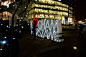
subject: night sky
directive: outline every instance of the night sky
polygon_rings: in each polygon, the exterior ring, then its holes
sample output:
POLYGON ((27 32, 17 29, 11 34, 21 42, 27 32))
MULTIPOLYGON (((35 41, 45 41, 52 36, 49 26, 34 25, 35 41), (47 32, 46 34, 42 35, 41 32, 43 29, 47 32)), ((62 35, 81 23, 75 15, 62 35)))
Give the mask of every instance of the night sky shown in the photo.
POLYGON ((82 20, 86 19, 86 0, 76 0, 75 3, 75 7, 76 5, 75 10, 75 19, 78 20, 82 20))

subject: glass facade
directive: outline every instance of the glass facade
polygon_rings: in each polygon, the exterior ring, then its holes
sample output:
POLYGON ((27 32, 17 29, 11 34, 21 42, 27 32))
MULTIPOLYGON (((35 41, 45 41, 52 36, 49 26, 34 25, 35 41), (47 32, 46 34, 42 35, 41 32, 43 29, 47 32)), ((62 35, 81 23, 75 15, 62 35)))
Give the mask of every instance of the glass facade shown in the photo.
MULTIPOLYGON (((69 7, 69 5, 66 4, 63 4, 64 3, 58 2, 58 1, 52 1, 52 0, 34 0, 34 2, 32 1, 30 2, 30 4, 28 5, 29 15, 28 17, 29 17, 29 19, 33 19, 33 18, 42 18, 43 19, 43 18, 46 18, 46 19, 59 19, 60 20, 62 19, 62 24, 65 24, 65 22, 67 23, 67 21, 65 21, 65 17, 68 17, 74 19, 72 18, 73 17, 73 11, 72 10, 74 9, 72 7, 69 7)), ((69 20, 68 22, 70 22, 69 20)), ((67 19, 68 20, 68 19, 67 19)))

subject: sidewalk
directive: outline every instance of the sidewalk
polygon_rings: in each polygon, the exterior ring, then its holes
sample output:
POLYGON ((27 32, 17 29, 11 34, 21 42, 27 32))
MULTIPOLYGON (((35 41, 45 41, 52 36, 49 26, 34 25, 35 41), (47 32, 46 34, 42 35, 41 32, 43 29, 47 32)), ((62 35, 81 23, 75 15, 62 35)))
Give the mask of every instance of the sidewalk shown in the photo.
POLYGON ((76 29, 76 30, 80 28, 77 26, 71 26, 73 27, 66 26, 62 26, 62 28, 63 30, 67 29, 65 30, 70 29, 76 29))
POLYGON ((86 51, 85 47, 86 49, 85 43, 86 45, 85 40, 86 39, 82 40, 77 40, 78 34, 76 34, 80 31, 77 30, 73 30, 75 31, 63 31, 63 37, 62 37, 64 40, 64 42, 59 43, 58 41, 58 43, 51 40, 45 39, 38 37, 36 37, 36 40, 33 40, 33 35, 30 34, 30 31, 27 35, 26 32, 23 32, 23 38, 18 40, 20 45, 20 48, 19 57, 78 57, 82 56, 83 57, 84 55, 83 50, 85 52, 86 51), (77 50, 74 50, 73 47, 76 46, 77 48, 77 50))

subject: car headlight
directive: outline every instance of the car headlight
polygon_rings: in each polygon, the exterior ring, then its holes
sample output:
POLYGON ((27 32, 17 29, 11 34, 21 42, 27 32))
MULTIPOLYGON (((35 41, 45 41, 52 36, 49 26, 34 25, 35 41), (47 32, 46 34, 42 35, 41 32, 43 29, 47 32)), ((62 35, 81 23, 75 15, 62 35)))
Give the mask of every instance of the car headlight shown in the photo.
POLYGON ((6 41, 1 41, 2 46, 4 44, 6 44, 6 41))

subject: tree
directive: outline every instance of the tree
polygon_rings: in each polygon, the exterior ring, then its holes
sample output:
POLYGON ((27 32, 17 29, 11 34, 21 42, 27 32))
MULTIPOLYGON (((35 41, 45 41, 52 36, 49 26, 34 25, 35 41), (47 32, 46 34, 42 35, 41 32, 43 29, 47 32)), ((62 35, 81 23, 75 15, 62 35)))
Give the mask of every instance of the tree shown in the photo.
POLYGON ((14 25, 14 17, 16 14, 20 6, 21 4, 22 6, 22 0, 16 0, 17 8, 12 16, 12 27, 11 38, 11 46, 10 50, 9 57, 12 57, 12 41, 13 37, 12 39, 13 35, 14 25))
MULTIPOLYGON (((16 6, 15 7, 17 8, 15 10, 13 10, 13 13, 12 13, 13 15, 12 15, 12 28, 11 28, 11 36, 10 37, 11 37, 11 47, 10 47, 10 53, 9 53, 9 57, 12 57, 12 47, 13 47, 13 43, 12 43, 12 40, 13 38, 12 37, 13 37, 13 34, 14 32, 13 31, 14 31, 14 17, 15 17, 15 15, 21 16, 26 10, 30 1, 29 0, 15 0, 16 1, 16 3, 15 2, 11 4, 11 7, 13 4, 16 4, 16 6), (23 9, 22 12, 20 12, 22 8, 23 9), (23 5, 24 7, 22 7, 23 5), (22 1, 24 1, 22 2, 22 1), (26 7, 26 8, 25 7, 26 7)), ((1 11, 2 9, 0 10, 0 12, 3 12, 3 11, 1 11)), ((8 10, 10 10, 9 8, 8 10)), ((3 7, 2 7, 3 8, 3 7)))

